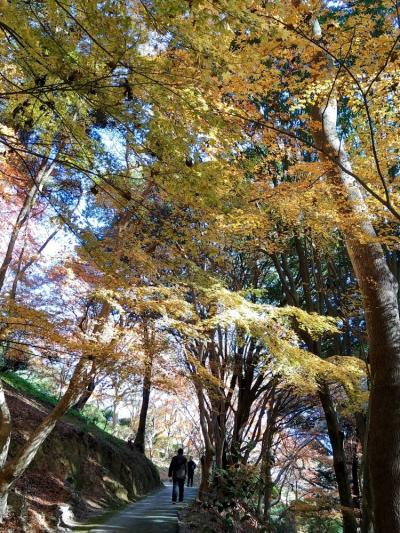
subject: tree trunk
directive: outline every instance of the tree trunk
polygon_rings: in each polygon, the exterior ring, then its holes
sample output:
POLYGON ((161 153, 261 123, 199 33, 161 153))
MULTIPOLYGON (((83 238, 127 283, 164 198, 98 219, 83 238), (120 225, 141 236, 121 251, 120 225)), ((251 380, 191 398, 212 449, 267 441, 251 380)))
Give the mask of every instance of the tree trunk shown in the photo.
POLYGON ((0 524, 2 523, 5 516, 7 512, 8 492, 8 489, 6 489, 0 492, 0 524))
MULTIPOLYGON (((355 517, 353 508, 354 504, 352 497, 350 482, 346 461, 342 435, 338 418, 329 388, 326 383, 320 383, 319 396, 326 420, 329 439, 332 448, 333 460, 333 466, 338 490, 342 516, 344 533, 357 533, 357 521, 355 517)), ((309 313, 316 311, 320 314, 327 311, 321 302, 316 304, 316 309, 312 301, 311 292, 311 286, 306 253, 303 242, 296 236, 295 245, 299 260, 299 269, 301 276, 306 309, 309 313)), ((320 357, 321 353, 320 344, 312 339, 308 333, 304 332, 299 332, 306 344, 309 351, 320 357)), ((323 282, 320 280, 314 282, 319 294, 323 291, 323 282)))
POLYGON ((143 336, 146 360, 145 358, 143 385, 142 396, 142 402, 137 432, 135 438, 134 445, 141 453, 145 453, 145 439, 146 425, 152 382, 152 377, 153 365, 155 354, 155 336, 154 323, 150 322, 150 325, 146 318, 143 323, 143 336))
POLYGON ((211 471, 213 454, 213 446, 210 432, 208 430, 208 423, 206 409, 204 399, 204 395, 201 384, 194 379, 194 383, 198 398, 199 410, 200 424, 202 431, 205 447, 204 461, 202 461, 202 468, 201 481, 199 491, 199 496, 200 500, 205 500, 209 491, 211 471))
POLYGON ((343 533, 357 533, 357 522, 354 514, 352 497, 348 473, 347 471, 345 453, 343 445, 343 437, 340 430, 339 423, 330 392, 327 384, 320 385, 319 395, 326 419, 329 438, 332 447, 334 471, 338 488, 340 502, 343 521, 343 533))
POLYGON ((2 380, 0 378, 0 468, 3 467, 7 459, 11 436, 11 417, 9 409, 7 403, 3 386, 2 380))
POLYGON ((50 163, 48 167, 46 167, 45 159, 37 175, 34 185, 31 187, 26 196, 23 204, 19 212, 11 233, 4 258, 0 268, 0 291, 2 290, 10 264, 11 264, 15 246, 19 235, 22 228, 28 219, 36 199, 37 195, 41 192, 46 181, 50 175, 54 167, 54 163, 50 163))
POLYGON ((357 433, 359 440, 362 444, 362 456, 360 472, 361 472, 361 522, 360 527, 361 533, 371 533, 373 529, 373 508, 370 490, 369 462, 368 459, 368 444, 367 440, 369 420, 369 414, 357 413, 356 417, 357 433))
POLYGON ((134 446, 142 453, 146 452, 145 451, 145 438, 147 415, 149 406, 149 402, 151 390, 151 375, 152 369, 151 365, 146 365, 146 371, 144 377, 142 395, 142 402, 138 426, 134 442, 134 446))
POLYGON ((212 462, 212 450, 206 449, 204 456, 204 460, 201 466, 201 480, 199 490, 199 496, 200 500, 204 501, 209 493, 210 482, 212 462))
POLYGON ((225 438, 226 434, 225 427, 225 415, 221 410, 222 400, 220 399, 213 403, 212 423, 214 433, 215 453, 215 457, 216 467, 220 469, 224 468, 224 455, 226 442, 225 438))
MULTIPOLYGON (((104 300, 102 307, 98 316, 97 321, 93 329, 93 333, 97 335, 101 335, 107 323, 107 321, 112 309, 110 303, 104 300)), ((91 397, 96 387, 96 381, 93 377, 90 381, 80 397, 76 403, 73 407, 79 411, 83 410, 83 409, 91 397)), ((95 368, 93 364, 93 370, 95 368)))
POLYGON ((374 531, 373 524, 374 524, 373 509, 372 499, 370 487, 370 480, 368 458, 368 450, 366 450, 366 454, 363 458, 362 469, 363 476, 362 485, 362 503, 361 510, 362 514, 361 525, 361 533, 370 533, 374 531))
POLYGON ((8 492, 17 479, 22 475, 29 466, 34 458, 38 450, 44 441, 51 432, 59 419, 71 408, 82 389, 90 378, 90 371, 86 367, 86 359, 82 358, 77 364, 69 385, 64 395, 59 402, 32 433, 29 439, 18 452, 15 457, 2 467, 0 471, 0 524, 3 520, 7 505, 8 492))
POLYGON ((112 407, 112 417, 111 421, 112 425, 112 428, 114 431, 117 426, 119 418, 118 415, 118 407, 120 402, 119 399, 119 387, 115 385, 115 380, 113 384, 114 388, 114 397, 112 407))
POLYGON ((267 430, 269 434, 266 445, 263 455, 262 466, 263 490, 263 517, 264 523, 268 526, 270 522, 270 515, 272 503, 273 490, 272 471, 272 464, 273 460, 272 451, 272 432, 267 430))
POLYGON ((22 248, 16 271, 10 293, 10 298, 15 301, 18 285, 23 276, 26 272, 37 260, 47 246, 57 234, 61 229, 56 229, 51 233, 33 256, 23 265, 22 264, 23 257, 24 253, 24 248, 22 248))
POLYGON ((91 379, 87 386, 78 400, 73 407, 75 409, 81 412, 91 397, 94 391, 96 386, 96 382, 95 379, 91 379))
MULTIPOLYGON (((374 241, 376 234, 372 225, 366 218, 368 211, 358 185, 346 171, 334 168, 330 174, 331 181, 338 185, 343 196, 338 198, 344 220, 349 215, 365 217, 354 229, 344 223, 342 229, 350 258, 357 277, 364 304, 371 366, 371 375, 370 416, 368 442, 368 454, 372 499, 374 507, 375 527, 376 533, 400 533, 400 410, 396 407, 400 405, 400 323, 397 296, 397 285, 388 266, 382 246, 374 241), (342 206, 345 199, 346 206, 342 206)), ((322 127, 314 134, 316 144, 340 162, 341 166, 351 171, 351 167, 346 154, 343 143, 339 138, 336 130, 337 116, 337 101, 330 97, 327 105, 315 111, 322 127)))
POLYGON ((360 508, 360 498, 361 492, 360 494, 359 472, 359 461, 357 455, 357 451, 355 451, 353 455, 352 462, 352 489, 355 501, 355 504, 357 504, 357 508, 360 508))

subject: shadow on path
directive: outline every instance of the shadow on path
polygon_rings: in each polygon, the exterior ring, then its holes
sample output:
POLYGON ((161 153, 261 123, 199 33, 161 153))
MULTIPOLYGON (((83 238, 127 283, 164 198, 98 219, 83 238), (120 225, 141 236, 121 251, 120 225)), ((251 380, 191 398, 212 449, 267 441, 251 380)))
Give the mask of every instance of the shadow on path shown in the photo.
POLYGON ((189 488, 185 487, 185 503, 173 505, 171 500, 172 484, 167 484, 162 489, 155 493, 127 506, 121 511, 117 513, 101 524, 92 524, 88 526, 74 528, 74 531, 82 531, 94 533, 176 533, 178 529, 178 513, 182 506, 186 505, 197 496, 197 487, 189 488))

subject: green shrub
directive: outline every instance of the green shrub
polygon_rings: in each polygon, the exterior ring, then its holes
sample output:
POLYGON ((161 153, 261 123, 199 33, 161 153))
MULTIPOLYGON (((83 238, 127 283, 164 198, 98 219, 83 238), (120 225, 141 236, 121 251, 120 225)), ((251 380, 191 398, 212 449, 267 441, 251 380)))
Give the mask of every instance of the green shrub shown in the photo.
POLYGON ((57 404, 59 400, 57 397, 51 394, 46 390, 42 388, 33 380, 28 381, 14 372, 8 371, 1 374, 1 379, 6 383, 16 389, 20 391, 29 395, 35 399, 53 406, 57 404))
POLYGON ((297 521, 302 524, 304 531, 308 533, 341 533, 343 530, 341 520, 335 518, 324 516, 313 516, 301 519, 297 521))

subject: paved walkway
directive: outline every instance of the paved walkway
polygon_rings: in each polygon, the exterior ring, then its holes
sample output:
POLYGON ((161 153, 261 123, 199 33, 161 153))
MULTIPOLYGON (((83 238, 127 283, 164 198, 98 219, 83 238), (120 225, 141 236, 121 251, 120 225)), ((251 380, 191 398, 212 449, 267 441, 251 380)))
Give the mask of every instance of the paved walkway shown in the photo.
POLYGON ((171 498, 172 484, 167 484, 162 489, 134 503, 128 505, 121 511, 114 514, 107 520, 100 524, 94 524, 84 530, 93 533, 176 533, 178 529, 178 512, 182 505, 186 504, 195 498, 197 494, 197 488, 189 488, 185 487, 185 504, 172 504, 171 498))

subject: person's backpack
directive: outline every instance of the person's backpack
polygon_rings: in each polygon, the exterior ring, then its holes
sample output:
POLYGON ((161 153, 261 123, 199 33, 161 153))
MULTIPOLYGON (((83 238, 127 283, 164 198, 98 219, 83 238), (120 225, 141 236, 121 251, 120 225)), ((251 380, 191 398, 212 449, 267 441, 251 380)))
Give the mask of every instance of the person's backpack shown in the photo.
POLYGON ((180 480, 185 479, 186 475, 185 463, 182 463, 178 468, 176 471, 176 478, 180 480))

